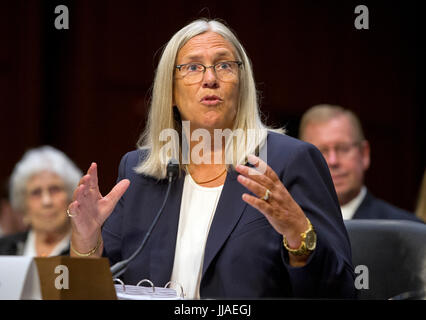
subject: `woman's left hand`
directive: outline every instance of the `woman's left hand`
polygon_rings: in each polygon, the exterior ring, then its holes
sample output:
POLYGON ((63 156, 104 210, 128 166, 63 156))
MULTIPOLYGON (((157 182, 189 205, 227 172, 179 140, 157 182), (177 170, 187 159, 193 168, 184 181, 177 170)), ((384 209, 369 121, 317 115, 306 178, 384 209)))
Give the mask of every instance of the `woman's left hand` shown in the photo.
POLYGON ((288 243, 291 248, 298 248, 301 243, 301 238, 300 234, 306 231, 309 226, 305 214, 298 204, 297 204, 271 167, 270 167, 262 160, 254 155, 249 155, 248 160, 256 168, 252 168, 242 165, 238 165, 236 171, 240 173, 238 180, 241 184, 258 197, 244 193, 242 196, 243 201, 260 211, 266 218, 277 232, 286 236, 288 243), (268 189, 270 193, 267 200, 262 199, 266 194, 268 189))

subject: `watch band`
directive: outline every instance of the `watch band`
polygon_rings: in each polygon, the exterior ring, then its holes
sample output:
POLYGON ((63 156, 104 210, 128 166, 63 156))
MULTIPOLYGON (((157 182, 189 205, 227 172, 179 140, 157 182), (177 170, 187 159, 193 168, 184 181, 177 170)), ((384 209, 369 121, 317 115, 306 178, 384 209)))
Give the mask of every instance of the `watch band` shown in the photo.
POLYGON ((300 234, 301 238, 301 243, 299 247, 300 248, 293 249, 289 247, 288 242, 285 236, 283 236, 283 244, 287 251, 292 254, 298 256, 306 255, 310 254, 313 250, 309 249, 308 248, 306 244, 306 237, 309 232, 315 232, 313 227, 309 219, 306 217, 308 224, 308 229, 304 232, 300 234))

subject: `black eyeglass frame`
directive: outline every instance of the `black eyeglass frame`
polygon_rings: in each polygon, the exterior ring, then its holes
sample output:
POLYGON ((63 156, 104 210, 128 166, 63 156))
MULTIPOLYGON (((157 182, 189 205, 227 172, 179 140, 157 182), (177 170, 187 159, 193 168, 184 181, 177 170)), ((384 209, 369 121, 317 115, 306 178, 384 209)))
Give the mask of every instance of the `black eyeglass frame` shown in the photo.
POLYGON ((181 71, 181 68, 185 66, 194 64, 195 65, 199 65, 203 67, 204 68, 203 73, 204 74, 208 68, 212 68, 216 71, 215 67, 219 64, 224 63, 235 63, 238 65, 238 69, 242 64, 243 66, 243 62, 241 61, 221 61, 214 64, 215 65, 206 66, 200 63, 193 63, 195 62, 183 64, 181 64, 174 67, 180 71, 181 71))

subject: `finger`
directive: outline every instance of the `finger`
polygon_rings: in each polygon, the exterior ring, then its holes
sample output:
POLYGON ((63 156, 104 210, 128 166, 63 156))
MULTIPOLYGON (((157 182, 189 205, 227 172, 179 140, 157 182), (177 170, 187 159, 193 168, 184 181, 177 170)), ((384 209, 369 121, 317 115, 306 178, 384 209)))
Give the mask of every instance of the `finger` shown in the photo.
MULTIPOLYGON (((82 179, 82 185, 86 186, 85 187, 84 190, 84 194, 86 197, 89 193, 93 193, 90 191, 97 191, 94 193, 96 196, 99 189, 97 184, 94 185, 93 182, 93 172, 92 170, 91 174, 86 174, 82 179)), ((97 181, 97 178, 96 179, 97 181)))
POLYGON ((80 185, 80 181, 78 185, 76 188, 75 188, 73 193, 72 200, 75 201, 77 197, 78 189, 80 185))
POLYGON ((117 183, 114 187, 110 192, 110 193, 103 198, 104 202, 109 202, 112 207, 113 208, 125 192, 129 186, 130 184, 130 180, 126 179, 124 179, 117 183))
MULTIPOLYGON (((237 178, 238 181, 245 187, 260 198, 264 196, 268 188, 251 179, 241 175, 240 174, 237 178)), ((271 193, 270 197, 270 199, 272 195, 271 193)))
POLYGON ((87 215, 81 213, 83 212, 80 207, 80 203, 78 201, 74 201, 68 205, 67 213, 68 217, 72 219, 71 221, 74 223, 79 222, 83 220, 84 221, 87 217, 87 215))
POLYGON ((272 180, 270 178, 263 174, 261 174, 254 169, 246 166, 240 165, 236 166, 236 171, 247 178, 255 181, 259 184, 271 190, 274 189, 274 184, 272 180))
POLYGON ((84 184, 82 184, 78 186, 75 191, 75 198, 74 200, 79 202, 82 203, 83 203, 87 193, 87 186, 84 184))
POLYGON ((88 174, 90 177, 89 183, 89 187, 98 190, 98 177, 97 168, 97 164, 93 162, 88 170, 88 174))
MULTIPOLYGON (((236 171, 244 175, 244 177, 239 175, 237 178, 238 181, 260 198, 263 198, 266 194, 266 189, 269 189, 271 193, 269 195, 268 203, 274 203, 283 208, 289 207, 289 202, 294 201, 286 188, 281 181, 277 177, 277 181, 274 183, 270 178, 265 175, 255 175, 251 174, 251 170, 255 169, 240 165, 236 167, 236 171), (249 182, 254 180, 259 184, 253 183, 249 182)), ((276 177, 275 172, 269 167, 269 168, 276 177)))
POLYGON ((73 233, 79 234, 79 236, 84 237, 91 233, 90 230, 93 224, 93 216, 90 215, 86 207, 84 207, 84 204, 81 204, 77 201, 73 201, 68 207, 68 215, 70 218, 71 224, 73 229, 73 233))
POLYGON ((265 201, 251 195, 244 193, 242 196, 242 200, 244 201, 262 213, 268 218, 272 215, 273 211, 272 205, 271 207, 268 202, 265 201))
POLYGON ((74 201, 70 203, 68 207, 68 210, 71 215, 76 215, 78 212, 78 201, 74 201))
POLYGON ((79 181, 78 186, 82 184, 83 182, 84 177, 85 176, 81 177, 79 181))
POLYGON ((279 181, 280 181, 277 175, 273 169, 265 162, 261 159, 260 158, 255 156, 256 155, 248 155, 248 159, 249 163, 255 166, 260 172, 264 174, 268 177, 275 183, 279 181))

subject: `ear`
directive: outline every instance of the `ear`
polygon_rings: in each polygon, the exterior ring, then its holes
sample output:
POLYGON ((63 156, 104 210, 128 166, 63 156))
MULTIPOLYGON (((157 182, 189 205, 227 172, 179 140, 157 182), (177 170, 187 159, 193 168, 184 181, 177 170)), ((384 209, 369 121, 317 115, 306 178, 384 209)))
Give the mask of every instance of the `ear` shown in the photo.
POLYGON ((368 141, 366 140, 365 140, 361 142, 361 147, 360 145, 361 150, 361 154, 363 166, 364 171, 365 171, 369 168, 370 164, 370 146, 368 141))

